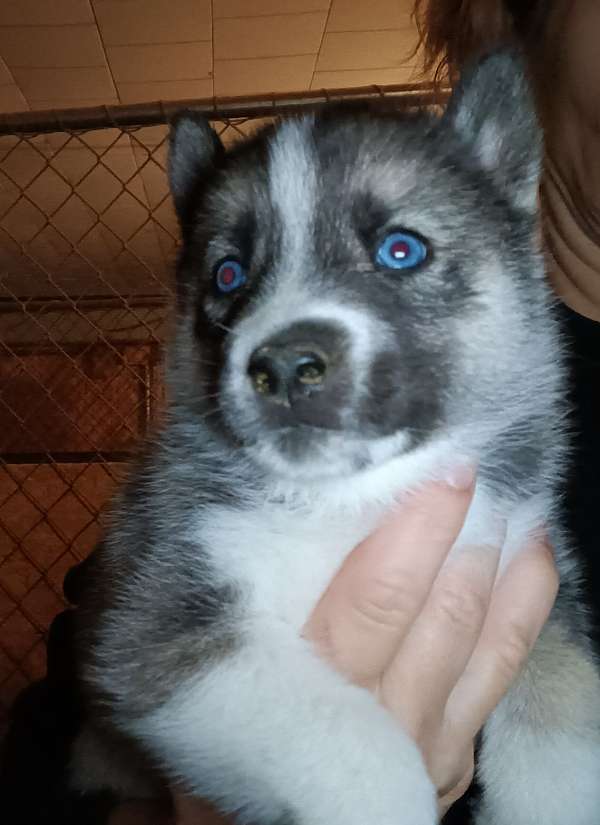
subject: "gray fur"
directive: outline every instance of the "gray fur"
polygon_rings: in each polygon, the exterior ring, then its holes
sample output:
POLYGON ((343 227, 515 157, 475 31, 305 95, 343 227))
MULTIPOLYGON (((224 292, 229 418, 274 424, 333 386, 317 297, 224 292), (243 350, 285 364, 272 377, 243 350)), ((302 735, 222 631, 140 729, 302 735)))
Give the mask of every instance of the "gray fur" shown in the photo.
MULTIPOLYGON (((80 644, 85 664, 100 644, 101 634, 128 632, 111 651, 109 663, 111 690, 120 697, 129 714, 136 715, 146 712, 169 696, 181 679, 195 672, 199 662, 209 666, 212 660, 230 652, 235 646, 235 630, 230 613, 238 598, 231 583, 217 583, 197 546, 177 536, 177 527, 182 530, 197 510, 229 501, 234 507, 238 501, 229 488, 226 468, 221 466, 214 451, 204 451, 191 422, 189 426, 174 423, 162 440, 151 448, 153 461, 144 456, 132 476, 136 481, 127 485, 115 503, 114 515, 115 531, 127 552, 119 552, 119 544, 101 545, 93 555, 87 577, 89 587, 79 608, 80 644), (155 461, 162 455, 161 472, 157 474, 155 461), (196 486, 198 477, 205 480, 201 487, 196 486), (112 616, 118 616, 117 624, 111 626, 112 616)), ((98 707, 106 713, 113 697, 99 690, 94 698, 98 707)), ((239 478, 245 469, 238 463, 239 478)))
POLYGON ((200 118, 191 113, 186 113, 173 120, 170 136, 168 175, 173 201, 181 224, 184 229, 191 217, 190 208, 196 199, 198 184, 214 167, 218 158, 222 156, 223 148, 220 142, 204 118, 200 118))
POLYGON ((531 117, 533 103, 525 74, 515 75, 511 57, 496 54, 473 66, 462 80, 463 93, 453 97, 444 116, 470 149, 470 157, 493 176, 496 184, 506 197, 533 211, 536 205, 541 154, 541 136, 535 119, 531 117), (483 104, 494 98, 496 102, 492 112, 483 104), (526 107, 521 103, 529 98, 526 107), (479 76, 483 77, 483 83, 479 82, 479 76), (506 129, 509 122, 512 128, 506 129))
POLYGON ((600 681, 589 651, 585 615, 579 605, 578 572, 565 540, 554 527, 556 490, 567 453, 564 419, 565 377, 559 333, 539 251, 534 197, 540 161, 538 130, 523 71, 514 55, 496 55, 467 75, 444 117, 335 109, 272 127, 225 155, 205 126, 185 115, 176 123, 171 144, 170 177, 185 239, 177 271, 181 289, 177 330, 166 365, 170 404, 166 420, 115 503, 111 527, 96 558, 80 614, 83 676, 93 706, 106 724, 137 740, 166 773, 247 823, 285 820, 289 810, 299 825, 434 825, 436 797, 415 747, 370 695, 334 674, 301 637, 303 623, 344 557, 372 529, 395 497, 463 461, 479 461, 478 491, 457 546, 489 543, 498 515, 509 523, 504 553, 510 557, 543 522, 551 526, 563 582, 553 617, 524 677, 493 719, 484 739, 482 820, 487 825, 589 825, 600 805, 600 788, 592 787, 585 770, 572 777, 570 763, 600 770, 598 725, 582 730, 600 704, 600 681), (304 352, 316 347, 328 366, 324 381, 264 397, 247 375, 253 356, 290 345, 304 352), (429 258, 413 271, 387 271, 373 262, 384 234, 399 227, 417 232, 429 246, 429 258), (248 280, 237 293, 218 294, 212 272, 229 256, 243 262, 248 280), (577 666, 585 707, 573 708, 552 653, 577 666), (537 789, 532 797, 524 780, 503 780, 503 760, 519 760, 535 760, 537 789), (586 801, 567 815, 556 801, 576 786, 586 801), (544 752, 551 752, 562 771, 544 771, 544 752))

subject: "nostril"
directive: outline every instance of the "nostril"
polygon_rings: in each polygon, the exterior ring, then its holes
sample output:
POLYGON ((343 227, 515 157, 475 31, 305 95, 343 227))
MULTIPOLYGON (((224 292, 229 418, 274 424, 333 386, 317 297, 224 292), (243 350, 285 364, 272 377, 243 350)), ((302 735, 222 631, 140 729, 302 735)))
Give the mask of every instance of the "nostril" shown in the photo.
POLYGON ((280 382, 275 365, 267 356, 252 358, 248 368, 248 374, 256 392, 263 395, 276 395, 280 388, 280 382))
POLYGON ((264 346, 258 349, 252 355, 246 370, 254 392, 262 396, 266 400, 289 406, 300 398, 309 399, 315 390, 320 390, 327 377, 328 365, 328 358, 312 345, 302 344, 303 345, 264 346))
POLYGON ((315 353, 310 352, 300 355, 297 360, 295 366, 295 376, 298 381, 305 385, 318 385, 323 382, 327 370, 327 366, 325 360, 315 353))

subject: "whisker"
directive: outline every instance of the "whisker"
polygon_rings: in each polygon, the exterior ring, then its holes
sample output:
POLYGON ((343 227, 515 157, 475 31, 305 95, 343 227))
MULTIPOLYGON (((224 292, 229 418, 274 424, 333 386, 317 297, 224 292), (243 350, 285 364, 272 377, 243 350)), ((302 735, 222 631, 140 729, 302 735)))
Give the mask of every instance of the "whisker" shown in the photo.
POLYGON ((222 412, 221 406, 217 405, 214 408, 200 415, 200 420, 204 420, 210 416, 222 412))
POLYGON ((220 391, 216 391, 216 392, 204 394, 204 395, 193 396, 193 402, 199 402, 211 400, 220 397, 220 391))
POLYGON ((233 329, 229 327, 228 327, 220 322, 215 322, 215 326, 216 326, 221 329, 230 334, 235 334, 233 329))

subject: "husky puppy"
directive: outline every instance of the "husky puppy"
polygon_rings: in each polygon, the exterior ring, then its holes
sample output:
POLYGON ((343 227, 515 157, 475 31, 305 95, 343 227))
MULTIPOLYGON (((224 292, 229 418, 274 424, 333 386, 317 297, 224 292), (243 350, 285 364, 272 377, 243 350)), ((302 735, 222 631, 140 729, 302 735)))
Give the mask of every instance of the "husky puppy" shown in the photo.
POLYGON ((164 773, 245 823, 311 825, 433 825, 437 820, 436 795, 416 746, 372 695, 334 671, 301 635, 302 626, 342 562, 399 496, 465 462, 479 464, 477 492, 456 547, 494 542, 498 521, 507 522, 504 561, 521 548, 530 533, 549 523, 562 577, 558 603, 521 677, 485 727, 478 769, 484 792, 477 820, 482 825, 592 825, 600 821, 600 682, 578 600, 577 568, 556 525, 555 490, 565 455, 563 358, 539 246, 537 198, 541 140, 519 57, 499 52, 468 71, 443 115, 335 110, 289 119, 226 152, 206 122, 190 114, 180 116, 172 130, 168 173, 184 239, 178 266, 178 321, 167 367, 170 403, 163 426, 120 495, 80 612, 83 676, 99 719, 137 744, 164 773))

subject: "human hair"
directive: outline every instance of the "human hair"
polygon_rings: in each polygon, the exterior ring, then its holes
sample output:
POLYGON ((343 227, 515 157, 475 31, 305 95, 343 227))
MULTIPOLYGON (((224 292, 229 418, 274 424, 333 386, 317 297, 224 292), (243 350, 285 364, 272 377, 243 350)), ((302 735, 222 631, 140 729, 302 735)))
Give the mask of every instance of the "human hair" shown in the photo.
POLYGON ((421 52, 424 73, 433 76, 436 83, 447 81, 453 82, 464 64, 497 47, 515 43, 528 48, 545 19, 549 0, 415 0, 413 15, 419 34, 419 42, 414 54, 421 52))

